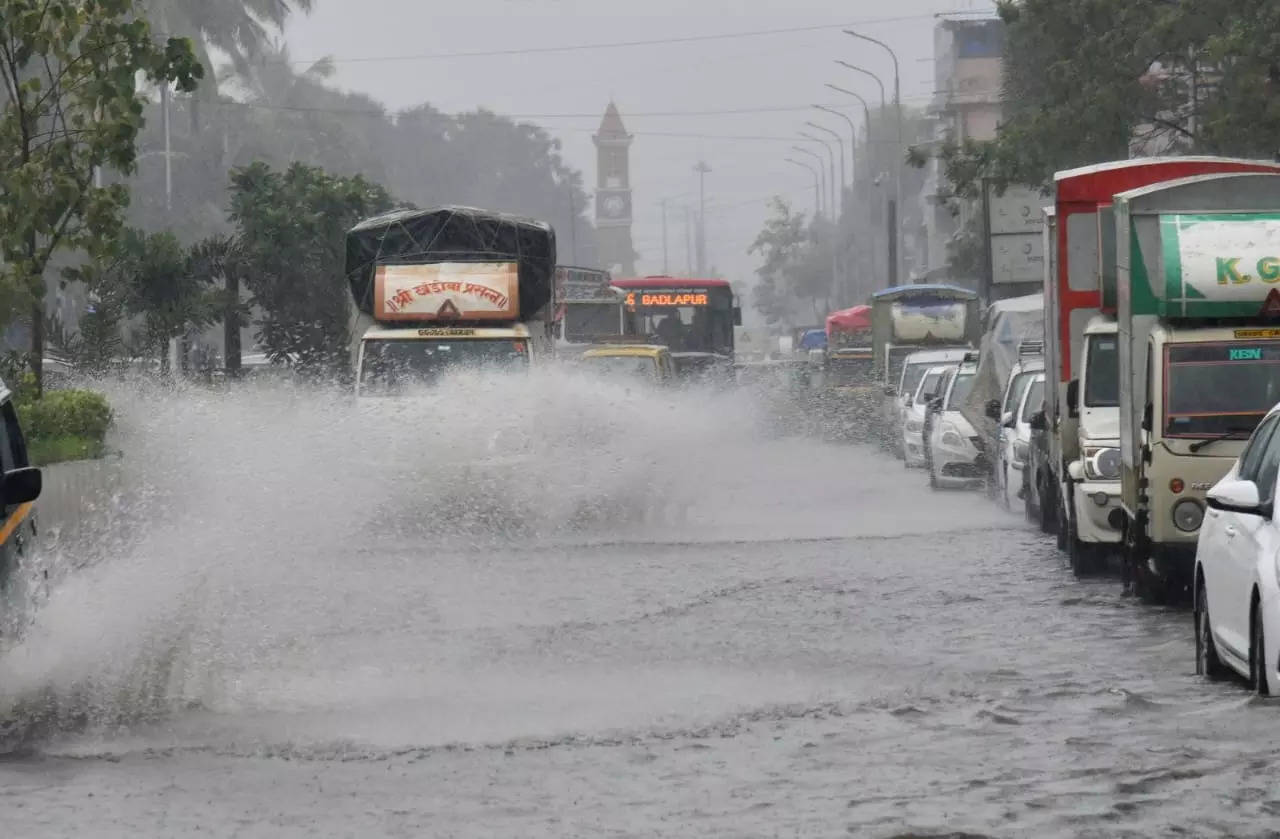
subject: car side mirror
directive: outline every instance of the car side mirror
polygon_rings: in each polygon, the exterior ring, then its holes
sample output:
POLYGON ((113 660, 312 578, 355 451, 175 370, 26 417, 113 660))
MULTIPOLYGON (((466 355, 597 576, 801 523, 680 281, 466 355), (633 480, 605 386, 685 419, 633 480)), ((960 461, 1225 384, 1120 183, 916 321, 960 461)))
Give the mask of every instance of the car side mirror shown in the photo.
POLYGON ((1147 403, 1144 408, 1142 419, 1142 429, 1148 432, 1152 431, 1153 421, 1153 403, 1147 403))
POLYGON ((1044 411, 1038 411, 1031 416, 1028 422, 1030 430, 1041 432, 1047 431, 1047 419, 1044 411))
POLYGON ((1258 487, 1255 482, 1247 480, 1234 480, 1220 483, 1208 492, 1206 499, 1208 506, 1214 509, 1252 515, 1264 515, 1261 507, 1258 487))
POLYGON ((1001 404, 999 400, 995 399, 990 399, 985 405, 985 414, 988 418, 999 422, 1001 419, 1001 404))
POLYGON ((1079 379, 1072 379, 1067 386, 1066 399, 1069 418, 1078 418, 1079 414, 1079 379))
POLYGON ((742 326, 742 311, 740 306, 733 306, 733 322, 735 326, 742 326))
POLYGON ((5 506, 11 506, 23 504, 35 501, 40 496, 42 489, 42 473, 39 468, 29 467, 7 471, 0 480, 0 496, 5 506))
POLYGON ((1013 412, 1007 412, 1000 418, 1000 424, 1003 428, 1012 429, 1015 427, 1015 416, 1013 412))

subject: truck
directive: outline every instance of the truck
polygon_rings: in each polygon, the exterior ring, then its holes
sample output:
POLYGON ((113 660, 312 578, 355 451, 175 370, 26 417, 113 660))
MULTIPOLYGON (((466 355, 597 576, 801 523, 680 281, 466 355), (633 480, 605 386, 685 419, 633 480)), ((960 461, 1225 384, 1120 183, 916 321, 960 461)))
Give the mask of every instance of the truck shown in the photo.
POLYGON ((623 291, 612 286, 612 277, 607 270, 561 265, 556 268, 556 299, 560 302, 557 317, 557 350, 561 352, 584 350, 592 344, 614 340, 625 334, 626 323, 623 291))
POLYGON ((872 340, 876 385, 882 393, 879 415, 880 438, 891 449, 897 449, 900 429, 893 427, 893 417, 897 416, 897 390, 906 356, 923 349, 975 348, 980 338, 982 327, 979 315, 979 297, 975 291, 948 284, 915 284, 890 288, 873 293, 871 298, 872 340))
POLYGON ((1193 581, 1196 540, 1205 514, 1207 491, 1230 470, 1259 421, 1280 399, 1280 175, 1273 173, 1222 173, 1175 180, 1115 195, 1120 386, 1120 462, 1126 570, 1136 595, 1156 602, 1186 595, 1193 581))
POLYGON ((1253 161, 1212 157, 1168 157, 1117 161, 1056 173, 1053 206, 1045 210, 1044 322, 1046 383, 1044 429, 1048 450, 1047 469, 1038 470, 1034 489, 1038 508, 1078 575, 1089 573, 1098 568, 1108 554, 1122 549, 1125 520, 1121 507, 1120 392, 1117 310, 1117 244, 1112 197, 1119 193, 1189 176, 1218 173, 1279 170, 1280 166, 1253 161))
POLYGON ((360 222, 347 233, 345 269, 354 307, 351 354, 358 397, 400 395, 412 388, 431 385, 447 372, 479 366, 525 370, 552 358, 557 304, 555 297, 556 244, 553 228, 540 221, 467 207, 449 206, 431 209, 394 211, 360 222))

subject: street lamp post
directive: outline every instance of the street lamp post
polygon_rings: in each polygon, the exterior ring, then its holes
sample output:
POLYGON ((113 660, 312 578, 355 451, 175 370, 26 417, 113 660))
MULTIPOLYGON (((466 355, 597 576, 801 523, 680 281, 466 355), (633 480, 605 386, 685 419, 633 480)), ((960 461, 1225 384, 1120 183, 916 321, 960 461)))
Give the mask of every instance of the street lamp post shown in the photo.
POLYGON ((814 105, 814 108, 841 118, 847 123, 850 129, 850 146, 849 161, 850 165, 849 178, 850 189, 851 189, 856 178, 856 126, 852 119, 845 114, 833 108, 822 105, 814 105))
POLYGON ((820 145, 827 151, 829 168, 829 191, 828 212, 833 220, 837 220, 837 208, 835 182, 836 155, 830 143, 808 132, 801 131, 797 134, 803 138, 820 145))
POLYGON ((797 145, 793 145, 792 149, 813 158, 818 161, 818 169, 821 174, 820 183, 822 187, 821 193, 822 199, 819 203, 819 214, 823 213, 826 205, 825 194, 825 163, 819 154, 802 146, 797 145))
MULTIPOLYGON (((830 230, 831 266, 831 285, 833 289, 842 284, 839 266, 839 226, 841 221, 835 197, 835 153, 829 143, 807 132, 799 132, 800 136, 818 143, 826 148, 830 161, 831 201, 829 205, 830 216, 832 222, 830 230)), ((841 161, 843 161, 843 151, 841 151, 841 161)))
MULTIPOLYGON (((846 34, 858 39, 877 45, 888 53, 893 63, 894 73, 894 99, 896 114, 897 129, 898 159, 895 163, 894 169, 898 211, 901 212, 901 169, 903 164, 904 146, 901 99, 900 92, 900 70, 899 61, 895 51, 884 42, 852 30, 844 30, 846 34)), ((901 247, 898 247, 899 257, 901 260, 901 247)), ((900 243, 900 229, 897 237, 900 243)), ((897 265, 894 272, 897 273, 897 265)))
POLYGON ((799 166, 809 171, 814 179, 814 211, 817 216, 821 211, 821 177, 819 173, 812 165, 790 158, 785 158, 786 162, 799 166))
POLYGON ((806 121, 806 125, 829 134, 834 137, 838 145, 839 151, 840 181, 839 200, 836 204, 835 212, 842 216, 844 212, 844 192, 846 181, 844 146, 842 137, 835 131, 827 127, 812 121, 806 121))

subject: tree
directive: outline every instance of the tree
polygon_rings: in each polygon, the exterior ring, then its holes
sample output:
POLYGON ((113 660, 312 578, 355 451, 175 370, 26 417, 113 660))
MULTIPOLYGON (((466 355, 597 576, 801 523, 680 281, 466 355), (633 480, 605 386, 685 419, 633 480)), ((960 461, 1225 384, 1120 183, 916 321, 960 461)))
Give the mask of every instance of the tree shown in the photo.
POLYGON ((761 255, 765 261, 756 272, 759 279, 755 288, 754 303, 770 325, 788 322, 794 317, 797 303, 808 301, 814 323, 830 310, 833 287, 832 266, 832 248, 835 242, 835 228, 828 222, 819 218, 808 224, 803 213, 796 213, 784 199, 773 198, 772 214, 747 252, 761 255))
POLYGON ((39 391, 43 358, 45 273, 53 256, 61 250, 83 249, 92 259, 108 251, 121 226, 121 215, 129 197, 120 184, 95 187, 95 171, 106 168, 129 174, 136 165, 136 139, 143 123, 143 101, 134 82, 139 72, 155 83, 176 83, 179 90, 192 91, 203 74, 188 40, 173 38, 157 44, 133 0, 0 0, 0 77, 6 95, 0 121, 0 234, 0 302, 9 304, 9 320, 17 307, 28 308, 32 329, 30 365, 39 391))
POLYGON ((392 209, 395 204, 385 189, 359 176, 348 178, 332 176, 317 168, 296 163, 281 173, 264 164, 256 163, 232 172, 231 218, 237 226, 248 266, 247 275, 254 302, 263 310, 255 336, 273 361, 292 363, 307 371, 335 372, 346 362, 350 313, 349 293, 344 272, 345 232, 359 220, 392 209))
POLYGON ((270 44, 273 30, 282 30, 289 16, 295 9, 309 14, 313 5, 312 0, 143 0, 148 15, 164 32, 184 34, 196 40, 198 56, 204 66, 213 71, 207 48, 211 47, 228 56, 237 72, 248 76, 251 62, 258 58, 270 44))
POLYGON ((1280 145, 1280 8, 1270 0, 1004 0, 998 6, 1007 27, 1003 92, 1004 118, 996 139, 985 143, 947 143, 939 155, 957 196, 977 195, 983 177, 999 188, 1013 183, 1048 187, 1054 171, 1139 154, 1198 152, 1247 156, 1272 156, 1280 145))
POLYGON ((228 377, 235 378, 241 374, 241 331, 249 322, 249 307, 242 299, 241 293, 252 270, 245 248, 239 238, 226 236, 213 236, 196 244, 190 252, 190 264, 194 276, 212 285, 221 284, 222 288, 215 305, 223 322, 224 365, 228 377))

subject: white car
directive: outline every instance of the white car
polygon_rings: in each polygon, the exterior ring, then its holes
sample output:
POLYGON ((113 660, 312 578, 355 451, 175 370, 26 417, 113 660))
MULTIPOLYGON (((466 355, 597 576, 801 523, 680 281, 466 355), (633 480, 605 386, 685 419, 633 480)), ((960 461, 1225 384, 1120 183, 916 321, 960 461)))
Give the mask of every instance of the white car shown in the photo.
MULTIPOLYGON (((939 365, 958 364, 970 350, 963 348, 946 348, 948 349, 925 350, 912 353, 904 359, 900 376, 896 386, 891 385, 886 390, 888 404, 886 420, 890 429, 902 429, 919 384, 928 370, 939 365)), ((905 450, 895 452, 900 455, 904 454, 905 450)))
POLYGON ((910 468, 926 466, 927 462, 923 434, 928 403, 933 399, 941 395, 946 373, 953 367, 948 365, 940 365, 928 368, 916 385, 909 403, 906 407, 902 427, 902 445, 905 465, 910 468))
MULTIPOLYGON (((993 440, 994 474, 998 498, 1005 507, 1011 509, 1014 504, 1008 500, 1011 495, 1016 499, 1021 484, 1020 471, 1011 479, 1009 466, 1015 459, 1014 446, 1018 433, 1018 425, 1023 399, 1034 378, 1044 370, 1043 359, 1038 357, 1028 357, 1021 360, 1012 367, 1001 401, 993 400, 987 404, 987 416, 996 423, 996 436, 993 440)), ((1022 439, 1029 442, 1029 426, 1022 439)), ((1020 466, 1025 461, 1024 457, 1016 459, 1020 466)))
POLYGON ((983 482, 988 472, 988 461, 982 450, 982 441, 970 422, 964 417, 960 410, 975 382, 978 366, 976 353, 970 353, 951 377, 944 395, 939 403, 937 414, 930 424, 929 459, 930 487, 971 486, 983 482))
POLYGON ((1003 427, 1002 448, 998 455, 1001 462, 997 474, 1001 484, 1003 503, 1011 510, 1027 506, 1025 482, 1025 471, 1029 458, 1031 430, 1030 418, 1042 408, 1044 399, 1045 375, 1042 371, 1030 373, 1030 380, 1015 408, 1003 427))
POLYGON ((1230 470, 1207 494, 1208 509, 1198 536, 1195 573, 1194 603, 1197 674, 1216 679, 1231 670, 1248 679, 1252 688, 1262 696, 1280 689, 1280 566, 1280 525, 1275 516, 1276 479, 1280 470, 1280 406, 1276 407, 1259 423, 1242 454, 1230 470))

